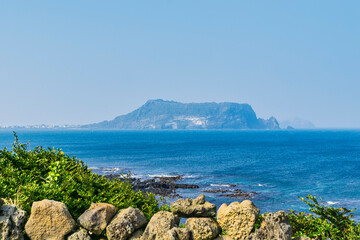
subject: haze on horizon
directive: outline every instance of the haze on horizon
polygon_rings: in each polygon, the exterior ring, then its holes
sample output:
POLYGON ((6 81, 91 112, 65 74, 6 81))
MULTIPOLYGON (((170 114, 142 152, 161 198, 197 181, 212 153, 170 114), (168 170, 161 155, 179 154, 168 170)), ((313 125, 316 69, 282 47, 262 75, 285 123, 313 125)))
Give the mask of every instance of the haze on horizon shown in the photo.
POLYGON ((57 124, 87 124, 112 119, 116 116, 128 113, 139 107, 149 99, 163 99, 184 102, 228 102, 249 103, 260 118, 273 116, 280 120, 286 120, 298 117, 312 121, 317 127, 330 128, 360 128, 360 44, 360 2, 355 0, 343 2, 327 0, 317 1, 211 1, 207 0, 170 2, 166 1, 51 1, 40 0, 28 2, 9 1, 0 3, 0 125, 57 124))

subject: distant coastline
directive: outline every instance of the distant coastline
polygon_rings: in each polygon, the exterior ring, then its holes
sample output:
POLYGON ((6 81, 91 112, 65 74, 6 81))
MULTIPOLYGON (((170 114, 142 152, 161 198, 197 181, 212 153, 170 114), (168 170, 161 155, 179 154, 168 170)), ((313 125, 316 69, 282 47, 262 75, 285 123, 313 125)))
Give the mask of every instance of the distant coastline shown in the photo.
POLYGON ((0 129, 9 129, 13 130, 30 129, 88 129, 92 130, 96 129, 101 130, 277 130, 282 129, 286 130, 303 129, 315 129, 315 125, 306 119, 296 118, 290 120, 278 121, 274 116, 268 119, 258 118, 255 112, 249 104, 243 103, 244 104, 228 102, 217 103, 213 102, 197 103, 184 103, 159 99, 154 100, 148 100, 144 105, 127 114, 118 116, 111 120, 106 120, 101 122, 81 125, 82 124, 44 124, 0 126, 0 129))

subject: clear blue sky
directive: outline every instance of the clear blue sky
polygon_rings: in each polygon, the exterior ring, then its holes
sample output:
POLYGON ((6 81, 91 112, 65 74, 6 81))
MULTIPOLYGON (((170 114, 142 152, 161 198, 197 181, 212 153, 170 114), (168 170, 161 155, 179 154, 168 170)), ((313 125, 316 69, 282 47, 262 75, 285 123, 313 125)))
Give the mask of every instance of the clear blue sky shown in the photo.
POLYGON ((149 99, 160 98, 185 102, 227 101, 251 104, 259 117, 274 117, 283 120, 299 117, 310 120, 318 127, 333 127, 360 128, 360 1, 212 1, 208 0, 168 1, 47 1, 0 1, 0 125, 29 124, 81 124, 110 119, 133 110, 149 99))

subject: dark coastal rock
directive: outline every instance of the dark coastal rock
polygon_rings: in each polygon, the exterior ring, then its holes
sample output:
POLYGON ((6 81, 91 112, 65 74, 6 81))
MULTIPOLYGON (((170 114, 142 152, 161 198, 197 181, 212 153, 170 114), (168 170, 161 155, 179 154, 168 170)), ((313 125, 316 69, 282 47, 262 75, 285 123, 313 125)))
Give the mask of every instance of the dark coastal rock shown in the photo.
MULTIPOLYGON (((239 199, 251 199, 255 197, 258 193, 256 192, 244 192, 243 190, 239 189, 213 189, 211 190, 205 190, 202 192, 211 193, 221 193, 221 194, 217 196, 222 197, 227 197, 239 199)), ((237 185, 229 185, 229 187, 233 187, 237 185)))
POLYGON ((137 181, 133 181, 132 184, 134 191, 150 192, 156 195, 166 196, 171 197, 178 197, 180 196, 176 193, 176 189, 192 189, 199 188, 199 186, 191 184, 184 184, 174 183, 179 180, 180 180, 184 177, 182 176, 177 176, 173 177, 155 177, 152 179, 141 181, 138 178, 137 181))
POLYGON ((257 218, 259 214, 259 209, 249 200, 245 200, 241 203, 237 202, 234 202, 229 205, 225 204, 226 203, 222 204, 218 210, 217 216, 217 220, 223 230, 225 230, 229 236, 235 240, 242 240, 247 238, 250 234, 254 227, 257 218))
POLYGON ((198 185, 190 184, 180 184, 175 182, 184 178, 182 176, 166 177, 155 177, 150 179, 144 180, 139 179, 135 178, 125 178, 119 174, 110 174, 108 175, 104 175, 104 177, 111 180, 115 179, 119 179, 121 180, 130 182, 134 191, 140 191, 144 193, 149 192, 159 196, 164 196, 173 198, 174 197, 180 197, 176 192, 177 189, 196 189, 200 187, 198 185))
POLYGON ((116 214, 116 209, 113 205, 105 203, 92 203, 89 209, 84 212, 78 219, 79 224, 84 228, 88 230, 91 234, 100 235, 105 229, 107 225, 115 214, 116 214))
POLYGON ((168 231, 173 228, 178 226, 179 222, 179 217, 170 212, 164 211, 160 211, 155 214, 151 219, 146 228, 141 238, 141 240, 157 240, 164 239, 168 231))
POLYGON ((215 190, 205 190, 202 192, 209 193, 227 193, 230 191, 228 190, 217 189, 215 190))
POLYGON ((23 232, 22 234, 23 227, 25 223, 26 217, 26 212, 22 210, 17 206, 13 205, 9 205, 3 204, 0 209, 0 240, 23 240, 23 232))
POLYGON ((282 211, 281 211, 274 213, 270 213, 266 215, 264 220, 261 224, 261 227, 254 232, 249 239, 250 240, 259 240, 257 239, 270 240, 274 239, 283 240, 291 240, 292 238, 292 228, 290 224, 288 216, 282 211))
POLYGON ((218 236, 221 232, 221 228, 217 222, 212 218, 189 218, 186 222, 185 224, 186 228, 190 231, 194 240, 211 240, 218 236))
POLYGON ((65 204, 64 203, 46 199, 44 200, 35 202, 32 204, 31 213, 30 217, 25 226, 25 231, 29 237, 33 240, 43 240, 47 239, 58 240, 64 240, 66 235, 70 233, 75 227, 75 222, 71 216, 65 204))
POLYGON ((245 192, 240 189, 234 189, 236 190, 229 191, 228 190, 226 194, 222 194, 218 196, 234 198, 239 199, 250 199, 254 197, 254 196, 258 194, 259 193, 253 192, 245 192))
POLYGON ((205 196, 201 194, 195 199, 180 199, 170 204, 171 211, 175 214, 181 217, 215 217, 216 213, 216 205, 205 201, 205 196))
POLYGON ((120 210, 110 223, 106 228, 106 233, 109 240, 125 240, 129 238, 135 231, 145 226, 147 222, 145 216, 139 209, 130 207, 129 208, 120 210))

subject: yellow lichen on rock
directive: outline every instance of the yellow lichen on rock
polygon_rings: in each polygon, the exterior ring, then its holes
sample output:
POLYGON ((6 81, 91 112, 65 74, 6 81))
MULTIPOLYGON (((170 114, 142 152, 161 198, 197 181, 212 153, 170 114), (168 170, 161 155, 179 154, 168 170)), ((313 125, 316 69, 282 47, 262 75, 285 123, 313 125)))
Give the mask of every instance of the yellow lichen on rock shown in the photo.
POLYGON ((245 239, 249 236, 251 232, 254 227, 255 223, 260 211, 250 200, 245 200, 241 203, 237 202, 234 202, 229 205, 225 204, 221 205, 218 211, 217 216, 217 220, 223 230, 225 230, 229 236, 235 240, 241 240, 245 239))

